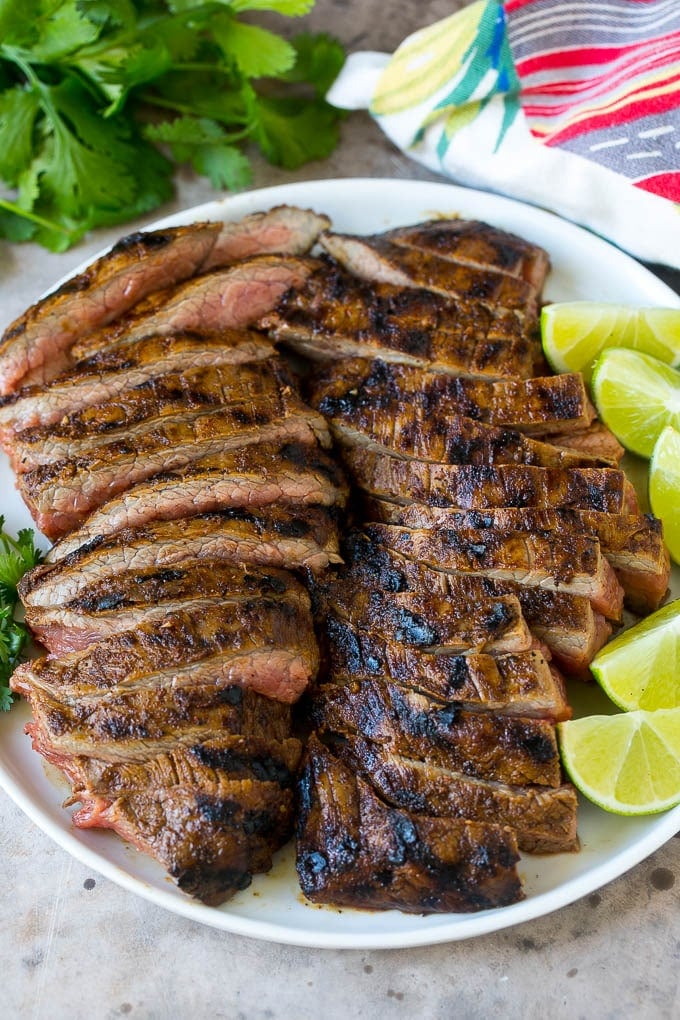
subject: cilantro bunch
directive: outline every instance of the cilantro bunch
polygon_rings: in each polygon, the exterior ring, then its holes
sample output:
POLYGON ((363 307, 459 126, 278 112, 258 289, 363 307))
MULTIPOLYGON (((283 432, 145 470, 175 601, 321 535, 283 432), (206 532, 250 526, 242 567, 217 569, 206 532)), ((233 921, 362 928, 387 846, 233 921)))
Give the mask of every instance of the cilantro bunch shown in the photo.
POLYGON ((15 539, 4 531, 4 519, 0 514, 0 711, 8 711, 13 701, 9 685, 9 680, 18 662, 29 635, 26 627, 15 618, 18 601, 17 585, 23 575, 42 560, 42 553, 35 547, 33 532, 29 529, 21 529, 15 539))
POLYGON ((251 181, 251 168, 243 145, 255 144, 270 162, 292 170, 309 160, 326 157, 336 145, 339 113, 322 98, 344 62, 342 47, 328 35, 301 34, 290 41, 239 16, 245 12, 271 11, 288 16, 304 15, 313 7, 313 0, 109 0, 0 0, 0 178, 9 189, 0 198, 0 235, 12 241, 32 239, 53 250, 65 250, 90 228, 127 221, 160 205, 171 197, 174 163, 189 163, 217 188, 240 189, 251 181))

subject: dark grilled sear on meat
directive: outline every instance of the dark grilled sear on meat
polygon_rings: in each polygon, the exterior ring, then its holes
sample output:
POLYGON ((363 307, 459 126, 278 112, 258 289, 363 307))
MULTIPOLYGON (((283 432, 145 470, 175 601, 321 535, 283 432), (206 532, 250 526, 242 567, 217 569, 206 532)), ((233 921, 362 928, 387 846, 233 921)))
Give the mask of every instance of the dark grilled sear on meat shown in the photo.
POLYGON ((506 905, 522 899, 521 884, 515 867, 519 856, 513 831, 499 825, 450 818, 442 819, 390 806, 365 782, 312 736, 308 744, 307 756, 300 786, 301 804, 297 832, 297 871, 304 894, 314 902, 421 913, 480 910, 506 905))
POLYGON ((314 361, 380 357, 385 361, 414 366, 434 372, 494 378, 509 376, 524 378, 532 374, 537 346, 526 338, 514 312, 494 310, 473 302, 460 301, 417 288, 409 289, 385 283, 370 283, 350 276, 333 264, 327 264, 310 276, 302 287, 290 289, 260 323, 274 338, 314 361))

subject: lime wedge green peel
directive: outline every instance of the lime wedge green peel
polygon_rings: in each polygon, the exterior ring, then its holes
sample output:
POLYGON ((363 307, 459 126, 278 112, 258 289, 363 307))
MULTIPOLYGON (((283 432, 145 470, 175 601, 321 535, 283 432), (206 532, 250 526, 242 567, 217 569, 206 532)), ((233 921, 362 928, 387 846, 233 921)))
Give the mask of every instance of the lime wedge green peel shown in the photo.
POLYGON ((650 505, 653 513, 663 521, 664 538, 673 559, 680 564, 680 432, 670 425, 661 434, 654 448, 650 465, 649 488, 650 505))
POLYGON ((668 308, 641 308, 629 306, 585 301, 553 303, 543 309, 541 317, 541 331, 545 356, 556 372, 582 371, 589 381, 595 359, 607 348, 618 347, 632 349, 649 354, 671 365, 680 365, 680 309, 668 308))
POLYGON ((626 448, 644 457, 650 458, 656 442, 663 429, 670 425, 680 429, 680 373, 661 361, 646 354, 613 347, 601 354, 594 366, 591 385, 594 400, 601 418, 626 448))
POLYGON ((595 656, 590 668, 601 687, 617 706, 627 711, 641 709, 651 711, 670 708, 680 708, 680 599, 670 603, 611 641, 595 656))
POLYGON ((650 712, 640 710, 612 716, 591 716, 557 724, 557 728, 563 764, 574 785, 589 799, 607 811, 623 815, 653 814, 666 810, 680 803, 680 707, 650 712))

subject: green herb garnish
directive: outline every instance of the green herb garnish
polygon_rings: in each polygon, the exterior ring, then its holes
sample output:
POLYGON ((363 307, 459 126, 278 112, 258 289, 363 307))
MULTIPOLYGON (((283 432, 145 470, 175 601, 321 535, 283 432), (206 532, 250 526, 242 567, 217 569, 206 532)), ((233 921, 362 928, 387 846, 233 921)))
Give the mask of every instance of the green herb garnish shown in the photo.
POLYGON ((0 711, 8 711, 14 699, 9 687, 9 680, 20 658, 29 636, 27 629, 23 624, 15 619, 15 612, 19 601, 17 586, 23 574, 43 560, 42 553, 35 546, 33 532, 29 529, 21 529, 15 539, 4 531, 4 517, 0 516, 0 711))
POLYGON ((0 0, 0 177, 13 192, 0 199, 0 235, 15 242, 32 239, 53 250, 65 250, 91 228, 130 220, 170 199, 174 163, 188 163, 217 188, 240 189, 251 181, 251 167, 243 146, 253 142, 271 162, 289 169, 330 154, 336 143, 339 113, 322 98, 345 60, 340 44, 327 35, 301 34, 290 41, 262 27, 240 20, 241 13, 266 10, 293 17, 308 13, 315 0, 235 0, 206 3, 187 0, 0 0))

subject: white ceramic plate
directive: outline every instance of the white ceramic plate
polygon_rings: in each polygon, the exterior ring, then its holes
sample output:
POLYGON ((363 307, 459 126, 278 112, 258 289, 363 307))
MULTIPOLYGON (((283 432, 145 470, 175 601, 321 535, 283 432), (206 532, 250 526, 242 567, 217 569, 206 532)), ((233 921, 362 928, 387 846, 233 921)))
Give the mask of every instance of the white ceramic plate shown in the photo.
MULTIPOLYGON (((322 908, 305 903, 297 884, 290 846, 279 855, 272 871, 220 908, 210 908, 190 899, 176 889, 159 866, 108 832, 75 830, 61 804, 67 788, 31 749, 22 727, 29 716, 26 704, 18 704, 0 719, 0 784, 39 827, 84 864, 133 892, 180 915, 230 932, 291 944, 331 948, 381 948, 414 946, 467 938, 539 917, 591 892, 639 863, 680 829, 680 807, 659 816, 633 820, 609 815, 584 802, 579 812, 580 853, 545 857, 524 857, 520 867, 526 890, 526 900, 510 907, 474 914, 420 916, 322 908)), ((680 300, 669 288, 623 253, 589 233, 540 210, 488 194, 447 185, 413 181, 348 179, 303 183, 260 190, 195 208, 162 222, 161 226, 211 218, 229 220, 285 202, 310 207, 330 214, 337 229, 360 234, 418 221, 443 213, 480 218, 523 235, 548 249, 554 266, 545 292, 549 300, 589 299, 680 306, 680 300)), ((10 528, 30 525, 28 514, 16 494, 5 458, 0 465, 4 513, 10 528)), ((602 711, 597 692, 571 687, 579 711, 602 711)), ((680 596, 680 579, 675 569, 673 592, 680 596)))

